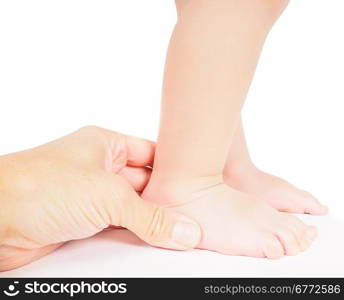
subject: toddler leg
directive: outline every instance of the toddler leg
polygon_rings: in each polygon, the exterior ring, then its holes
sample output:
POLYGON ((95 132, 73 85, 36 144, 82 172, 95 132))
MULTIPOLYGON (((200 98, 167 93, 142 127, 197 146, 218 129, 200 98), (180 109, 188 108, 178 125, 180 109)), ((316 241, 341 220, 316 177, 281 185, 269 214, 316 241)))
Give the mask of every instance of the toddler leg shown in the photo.
POLYGON ((307 226, 295 217, 280 213, 264 203, 231 188, 224 183, 222 174, 230 145, 238 124, 241 108, 256 66, 257 61, 267 33, 287 3, 283 0, 177 0, 178 20, 170 44, 167 59, 162 101, 161 123, 152 177, 142 196, 146 199, 171 207, 193 218, 202 225, 203 237, 199 247, 228 254, 275 258, 285 255, 294 255, 305 249, 310 245, 316 234, 314 227, 307 226))

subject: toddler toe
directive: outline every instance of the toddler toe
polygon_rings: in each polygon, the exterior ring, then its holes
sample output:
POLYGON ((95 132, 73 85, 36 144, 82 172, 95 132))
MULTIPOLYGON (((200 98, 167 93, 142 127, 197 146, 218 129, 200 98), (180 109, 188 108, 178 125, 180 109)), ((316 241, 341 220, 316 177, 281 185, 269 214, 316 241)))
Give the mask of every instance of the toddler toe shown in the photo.
POLYGON ((273 259, 278 259, 284 256, 284 248, 281 243, 277 237, 271 234, 269 234, 265 239, 264 237, 263 245, 262 250, 263 248, 263 252, 266 258, 273 259))

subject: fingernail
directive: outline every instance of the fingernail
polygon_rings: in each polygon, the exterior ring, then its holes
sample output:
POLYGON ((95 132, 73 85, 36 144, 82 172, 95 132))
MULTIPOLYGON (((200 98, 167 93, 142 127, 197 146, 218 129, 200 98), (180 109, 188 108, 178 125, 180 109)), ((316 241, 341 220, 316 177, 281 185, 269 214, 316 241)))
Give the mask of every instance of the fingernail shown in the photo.
POLYGON ((174 228, 172 233, 172 237, 173 241, 185 249, 188 249, 193 248, 197 246, 200 240, 201 236, 201 232, 199 226, 193 223, 181 221, 177 222, 174 228))

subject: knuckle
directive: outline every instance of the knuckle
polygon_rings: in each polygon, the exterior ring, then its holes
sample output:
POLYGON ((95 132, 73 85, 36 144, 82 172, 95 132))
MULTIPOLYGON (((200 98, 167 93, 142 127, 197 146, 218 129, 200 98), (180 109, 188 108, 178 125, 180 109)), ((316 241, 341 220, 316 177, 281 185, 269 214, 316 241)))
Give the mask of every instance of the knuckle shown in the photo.
POLYGON ((99 133, 102 129, 99 127, 95 125, 86 125, 88 126, 84 126, 79 129, 78 132, 85 133, 90 133, 88 134, 95 133, 99 133))
POLYGON ((109 215, 109 222, 113 225, 121 223, 120 220, 121 219, 119 213, 120 211, 124 212, 130 204, 128 200, 132 193, 130 185, 120 177, 115 175, 102 172, 101 176, 98 178, 98 182, 100 183, 98 187, 99 191, 102 195, 101 201, 104 206, 105 210, 109 215))
POLYGON ((145 236, 147 241, 152 243, 158 241, 166 230, 167 225, 166 222, 166 218, 164 209, 160 207, 156 206, 155 205, 152 211, 151 220, 147 228, 145 236))
POLYGON ((85 126, 76 131, 76 134, 82 139, 86 139, 90 138, 95 139, 93 138, 99 139, 99 137, 103 137, 104 135, 104 129, 103 129, 100 127, 93 125, 87 125, 89 126, 85 126))

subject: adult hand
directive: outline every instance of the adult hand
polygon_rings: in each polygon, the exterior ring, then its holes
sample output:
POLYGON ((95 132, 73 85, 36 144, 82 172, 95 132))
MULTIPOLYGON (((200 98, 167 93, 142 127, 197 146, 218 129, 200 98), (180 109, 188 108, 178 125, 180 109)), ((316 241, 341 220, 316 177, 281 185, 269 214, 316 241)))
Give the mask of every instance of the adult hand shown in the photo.
POLYGON ((200 227, 194 221, 184 216, 142 200, 134 190, 141 192, 149 179, 150 169, 146 167, 152 164, 154 153, 154 143, 145 140, 120 134, 89 125, 63 138, 33 149, 0 157, 0 271, 11 269, 28 263, 52 251, 67 241, 89 237, 112 225, 128 228, 143 240, 154 246, 182 250, 196 247, 201 237, 200 227))

